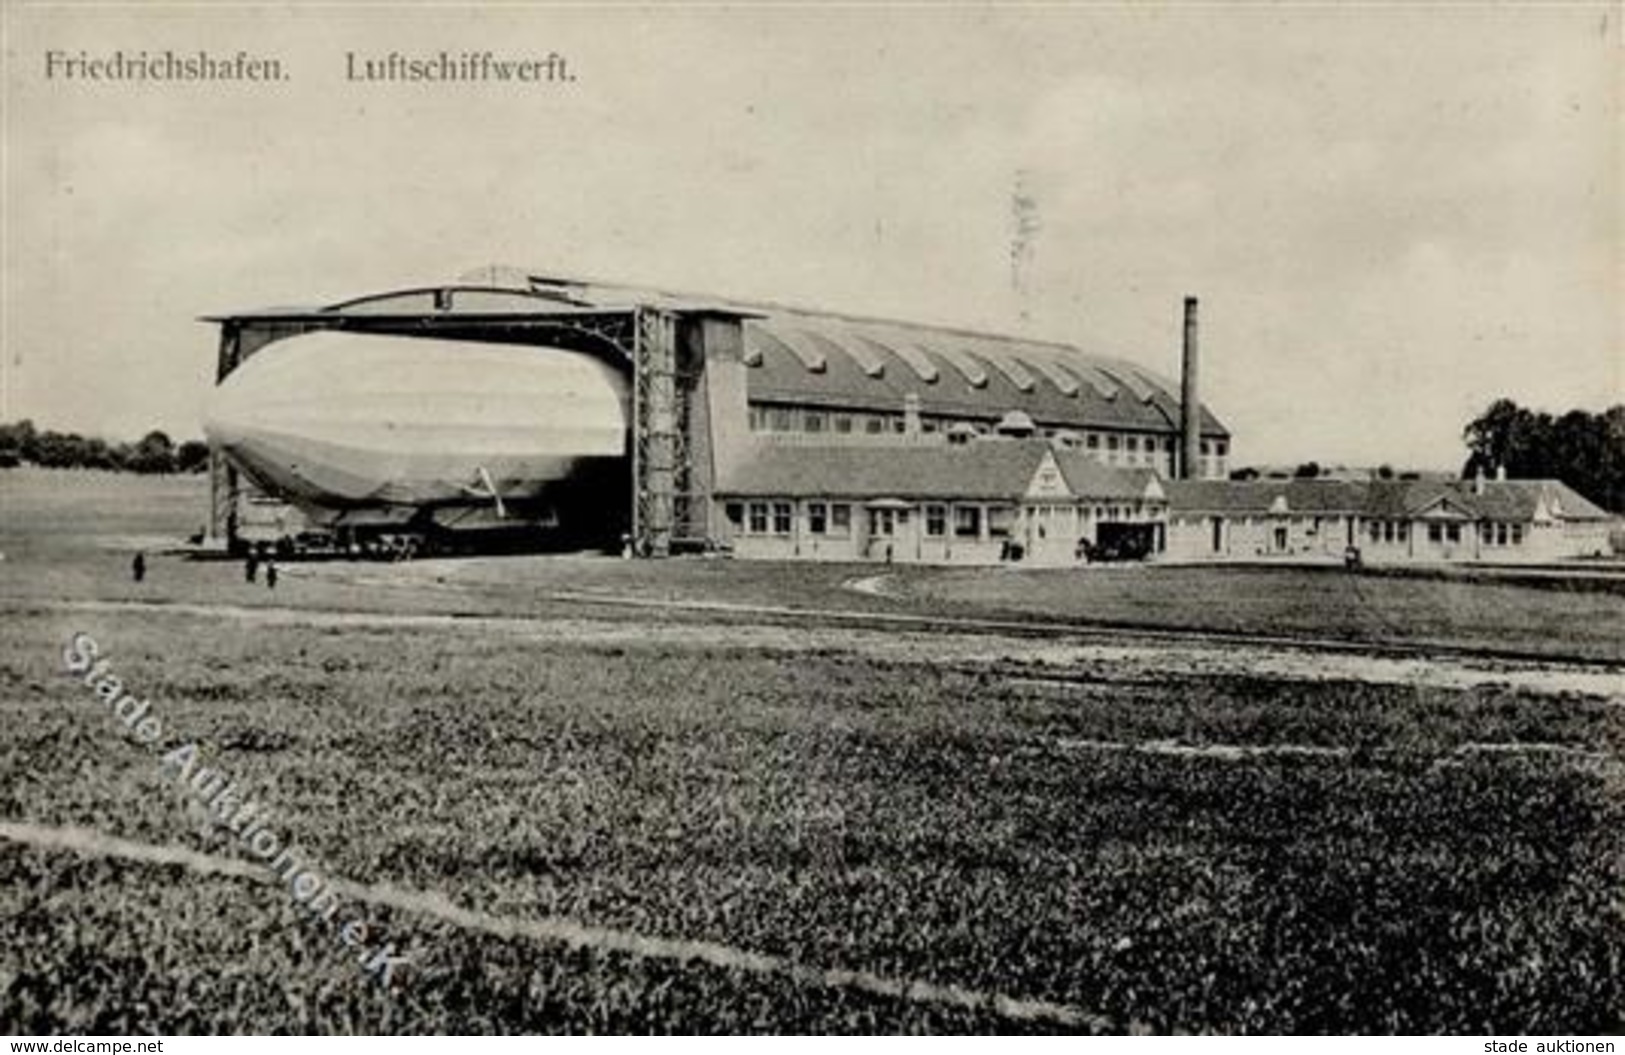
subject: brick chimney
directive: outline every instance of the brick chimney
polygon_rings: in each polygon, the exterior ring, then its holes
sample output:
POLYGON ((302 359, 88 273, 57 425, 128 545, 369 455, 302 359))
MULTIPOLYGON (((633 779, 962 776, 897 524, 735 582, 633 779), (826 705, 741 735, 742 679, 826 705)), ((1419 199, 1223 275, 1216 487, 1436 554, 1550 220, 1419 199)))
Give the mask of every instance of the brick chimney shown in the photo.
POLYGON ((1198 298, 1188 295, 1184 300, 1183 345, 1181 388, 1180 442, 1181 452, 1178 476, 1187 479, 1199 479, 1201 464, 1198 333, 1198 298))

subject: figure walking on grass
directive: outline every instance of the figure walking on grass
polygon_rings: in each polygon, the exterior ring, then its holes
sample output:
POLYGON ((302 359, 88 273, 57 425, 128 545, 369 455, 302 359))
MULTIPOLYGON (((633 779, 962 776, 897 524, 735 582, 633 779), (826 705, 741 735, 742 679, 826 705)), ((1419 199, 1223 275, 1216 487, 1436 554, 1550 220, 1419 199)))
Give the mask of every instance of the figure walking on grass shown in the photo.
POLYGON ((144 579, 146 572, 146 560, 143 552, 137 551, 132 560, 131 565, 131 570, 133 581, 140 584, 144 579))
POLYGON ((250 552, 245 560, 245 581, 249 583, 255 583, 257 579, 258 560, 256 555, 250 552))
POLYGON ((275 590, 278 578, 278 570, 274 561, 268 561, 266 568, 266 582, 268 589, 275 590))

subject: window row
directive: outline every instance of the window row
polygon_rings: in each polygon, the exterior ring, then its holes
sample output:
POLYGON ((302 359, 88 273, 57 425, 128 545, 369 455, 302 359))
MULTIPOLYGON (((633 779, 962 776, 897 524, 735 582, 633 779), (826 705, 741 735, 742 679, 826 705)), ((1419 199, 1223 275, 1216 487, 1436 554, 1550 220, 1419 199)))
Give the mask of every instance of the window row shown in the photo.
MULTIPOLYGON (((787 501, 756 501, 748 503, 728 502, 725 507, 726 517, 736 532, 743 534, 789 536, 794 530, 794 504, 787 501)), ((852 506, 847 503, 809 502, 807 506, 807 532, 813 535, 847 536, 851 530, 852 506)))
MULTIPOLYGON (((750 429, 757 432, 859 434, 902 434, 906 428, 905 416, 901 412, 838 410, 782 404, 751 403, 748 408, 750 429)), ((1169 435, 1145 435, 1110 432, 1086 432, 1054 427, 1039 429, 1044 438, 1071 438, 1071 445, 1092 451, 1125 452, 1131 455, 1162 453, 1171 456, 1176 448, 1176 438, 1169 435)), ((946 431, 953 426, 967 426, 977 434, 984 435, 993 431, 993 422, 984 420, 926 415, 920 415, 921 432, 932 434, 946 431)), ((1201 448, 1202 457, 1226 457, 1228 452, 1228 440, 1202 440, 1201 448)))
POLYGON ((1462 536, 1462 524, 1455 522, 1444 523, 1430 522, 1427 526, 1427 538, 1430 543, 1439 543, 1443 542, 1460 543, 1462 536))
MULTIPOLYGON (((923 506, 924 533, 927 537, 973 539, 983 538, 984 525, 989 538, 1009 537, 1017 511, 1007 506, 953 505, 942 503, 923 506)), ((790 536, 795 532, 795 504, 787 501, 726 502, 725 515, 737 534, 755 536, 790 536)), ((846 537, 851 534, 853 506, 849 503, 815 501, 806 503, 806 532, 814 536, 846 537)), ((877 508, 868 510, 868 530, 871 535, 891 536, 910 523, 910 509, 877 508)))
POLYGON ((1409 522, 1387 520, 1379 521, 1373 520, 1368 523, 1368 532, 1371 543, 1406 543, 1409 539, 1409 522))
MULTIPOLYGON (((1524 525, 1518 523, 1489 522, 1478 525, 1479 540, 1484 544, 1496 546, 1521 545, 1524 538, 1524 525)), ((1368 533, 1372 543, 1405 543, 1409 541, 1409 522, 1385 520, 1368 522, 1368 533)), ((1430 543, 1460 543, 1465 533, 1462 524, 1453 522, 1432 522, 1427 525, 1427 538, 1430 543)))
MULTIPOLYGON (((751 404, 749 408, 749 426, 755 432, 861 434, 878 435, 904 433, 906 420, 901 413, 846 411, 832 411, 783 405, 751 404)), ((933 418, 928 425, 922 419, 922 429, 935 433, 939 424, 933 418)))

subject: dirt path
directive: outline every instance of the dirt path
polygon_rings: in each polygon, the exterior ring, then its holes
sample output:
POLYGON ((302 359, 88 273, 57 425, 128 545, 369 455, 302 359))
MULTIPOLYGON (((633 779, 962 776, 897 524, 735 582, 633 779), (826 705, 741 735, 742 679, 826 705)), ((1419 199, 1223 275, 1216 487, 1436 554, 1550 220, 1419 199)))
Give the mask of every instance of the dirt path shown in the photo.
POLYGON ((964 621, 962 630, 952 621, 858 613, 829 613, 710 603, 622 602, 581 594, 579 602, 650 609, 650 619, 538 616, 471 616, 343 611, 211 604, 96 601, 0 602, 0 611, 23 609, 68 614, 170 615, 203 620, 227 619, 265 625, 499 633, 551 644, 568 643, 636 648, 753 649, 788 652, 835 649, 886 660, 928 663, 1014 663, 1031 665, 1030 675, 1097 673, 1119 680, 1176 676, 1260 676, 1292 681, 1348 681, 1461 689, 1497 685, 1543 695, 1582 693, 1625 704, 1625 670, 1599 665, 1506 661, 1468 656, 1380 655, 1346 647, 1324 648, 1312 643, 1234 642, 1164 634, 1109 633, 1062 628, 1045 632, 1020 623, 1005 627, 985 621, 964 621), (657 612, 667 610, 771 615, 797 623, 678 622, 655 617, 657 612))
MULTIPOLYGON (((803 986, 854 990, 917 1004, 955 1007, 994 1014, 1011 1020, 1047 1022, 1097 1032, 1119 1032, 1111 1020, 1065 1005, 913 979, 892 978, 865 971, 811 967, 781 958, 711 941, 663 937, 597 926, 562 916, 517 917, 497 915, 460 907, 446 895, 383 884, 366 885, 329 877, 334 892, 352 901, 389 908, 443 922, 461 929, 508 939, 516 938, 626 954, 646 959, 703 964, 745 973, 778 976, 803 986)), ((208 854, 184 847, 156 845, 124 839, 87 828, 46 826, 23 821, 0 821, 0 840, 38 850, 61 851, 144 864, 180 866, 198 874, 269 883, 278 881, 269 869, 241 859, 208 854)))

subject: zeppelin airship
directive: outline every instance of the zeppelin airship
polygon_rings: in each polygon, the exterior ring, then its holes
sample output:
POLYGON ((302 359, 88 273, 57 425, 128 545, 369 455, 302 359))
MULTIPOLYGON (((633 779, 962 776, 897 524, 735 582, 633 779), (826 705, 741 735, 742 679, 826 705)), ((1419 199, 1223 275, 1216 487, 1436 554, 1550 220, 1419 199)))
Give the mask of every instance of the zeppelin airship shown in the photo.
POLYGON ((331 528, 403 525, 454 527, 476 521, 549 520, 563 503, 556 497, 573 489, 615 486, 610 477, 623 472, 628 440, 628 381, 623 372, 590 355, 563 349, 440 339, 320 331, 281 340, 248 359, 216 388, 206 412, 205 431, 211 445, 260 488, 295 505, 315 524, 331 528))

